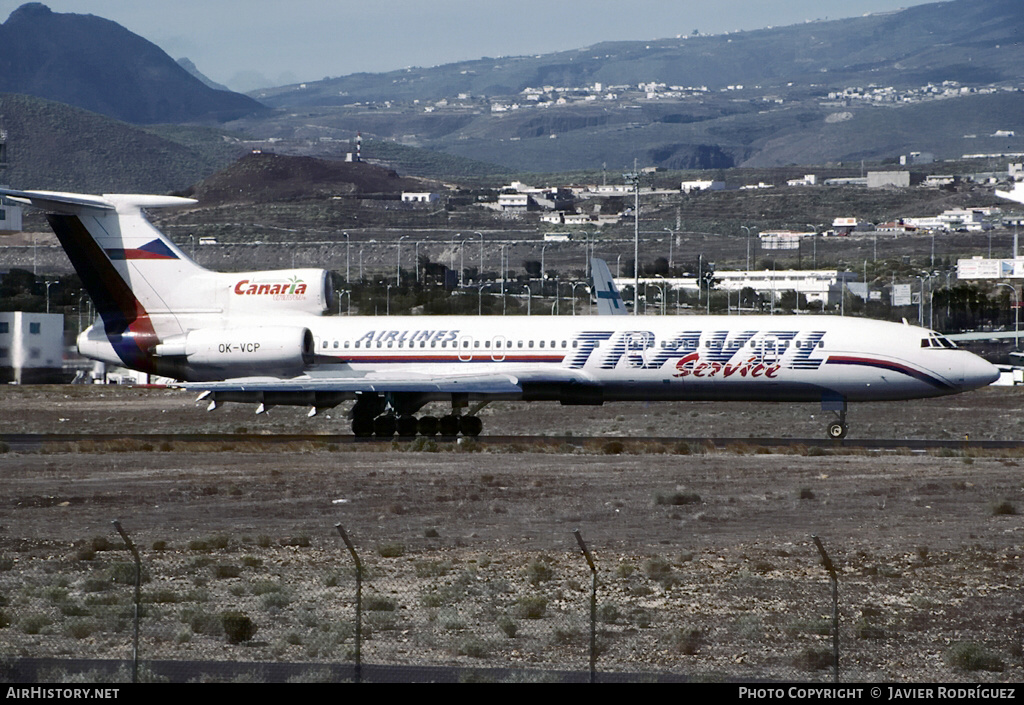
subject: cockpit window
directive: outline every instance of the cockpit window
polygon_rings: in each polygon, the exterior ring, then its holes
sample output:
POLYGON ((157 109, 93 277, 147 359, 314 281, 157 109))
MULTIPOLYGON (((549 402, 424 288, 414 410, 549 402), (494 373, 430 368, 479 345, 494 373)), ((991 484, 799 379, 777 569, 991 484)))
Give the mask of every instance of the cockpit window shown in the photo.
POLYGON ((927 348, 952 349, 956 349, 955 343, 944 336, 933 332, 928 337, 921 340, 921 348, 927 348))

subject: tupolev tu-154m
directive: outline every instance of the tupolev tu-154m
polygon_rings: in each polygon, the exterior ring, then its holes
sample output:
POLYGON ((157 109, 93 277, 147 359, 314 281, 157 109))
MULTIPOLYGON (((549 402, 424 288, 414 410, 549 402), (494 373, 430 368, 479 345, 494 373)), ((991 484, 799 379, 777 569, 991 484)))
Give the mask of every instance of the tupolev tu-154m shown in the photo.
POLYGON ((818 402, 837 415, 827 428, 829 438, 845 437, 848 402, 916 399, 959 393, 988 385, 998 378, 997 368, 933 331, 908 324, 835 316, 539 316, 535 317, 399 316, 329 316, 332 290, 328 271, 308 268, 221 274, 199 266, 146 219, 142 209, 191 205, 194 199, 147 195, 87 195, 39 191, 0 190, 1 195, 42 209, 100 314, 78 338, 79 353, 92 359, 178 380, 184 388, 200 391, 212 410, 224 402, 251 402, 261 411, 276 405, 308 405, 311 414, 352 400, 351 427, 356 436, 477 435, 483 430, 477 408, 493 400, 549 401, 569 405, 595 405, 618 401, 678 401, 701 400, 818 402), (430 402, 450 403, 452 412, 440 417, 417 414, 430 402))

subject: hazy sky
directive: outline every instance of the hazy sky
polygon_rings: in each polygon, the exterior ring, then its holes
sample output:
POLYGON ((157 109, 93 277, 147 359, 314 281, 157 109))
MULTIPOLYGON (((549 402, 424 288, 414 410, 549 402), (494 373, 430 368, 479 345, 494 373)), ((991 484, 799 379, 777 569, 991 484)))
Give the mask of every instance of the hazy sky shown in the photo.
MULTIPOLYGON (((786 25, 817 19, 836 19, 924 4, 925 0, 459 0, 177 0, 173 2, 148 2, 137 0, 43 0, 53 11, 92 14, 112 20, 158 45, 174 58, 189 57, 207 77, 237 89, 254 88, 245 79, 245 72, 262 74, 273 85, 362 72, 386 71, 411 66, 429 66, 481 57, 532 54, 579 48, 607 40, 639 40, 665 38, 693 32, 712 33, 786 25)), ((24 0, 0 0, 0 19, 5 20, 24 0)))

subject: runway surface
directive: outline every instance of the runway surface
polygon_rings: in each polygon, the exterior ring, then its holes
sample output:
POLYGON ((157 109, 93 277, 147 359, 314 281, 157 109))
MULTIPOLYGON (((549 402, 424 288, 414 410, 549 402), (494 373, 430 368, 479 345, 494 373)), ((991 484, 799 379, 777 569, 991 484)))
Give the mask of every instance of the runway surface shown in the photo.
POLYGON ((758 448, 790 449, 799 447, 828 449, 895 450, 922 452, 933 450, 1024 450, 1024 440, 954 439, 893 439, 849 438, 838 440, 819 438, 777 438, 632 436, 628 437, 605 436, 549 435, 536 436, 484 435, 472 438, 460 437, 358 437, 348 434, 245 434, 241 433, 123 434, 72 434, 38 433, 34 434, 0 434, 0 441, 14 451, 37 451, 53 444, 107 444, 126 442, 135 446, 131 450, 161 450, 161 444, 174 443, 179 450, 180 444, 193 445, 199 450, 215 445, 241 444, 271 448, 283 445, 305 443, 325 446, 351 444, 379 445, 396 443, 409 444, 419 440, 446 443, 472 442, 481 446, 504 446, 512 444, 546 446, 554 444, 601 448, 616 442, 631 448, 644 446, 673 448, 684 444, 689 448, 711 447, 720 450, 758 448))

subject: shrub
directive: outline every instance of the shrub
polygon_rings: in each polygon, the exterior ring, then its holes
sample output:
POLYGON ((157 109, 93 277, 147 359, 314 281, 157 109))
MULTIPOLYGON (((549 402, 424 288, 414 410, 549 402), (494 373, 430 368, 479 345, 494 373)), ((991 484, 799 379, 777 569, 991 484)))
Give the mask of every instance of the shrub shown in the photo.
POLYGON ((74 639, 82 639, 90 637, 98 628, 96 621, 88 618, 76 618, 65 621, 65 632, 74 639))
POLYGON ((792 658, 793 666, 810 670, 823 670, 833 666, 833 654, 831 650, 823 649, 806 648, 792 658))
POLYGON ((624 444, 620 441, 607 441, 602 447, 602 454, 615 455, 623 453, 624 449, 624 444))
POLYGON ((696 627, 688 627, 680 629, 673 634, 672 639, 673 645, 678 652, 687 655, 692 655, 698 652, 703 641, 703 635, 700 629, 696 627))
POLYGON ((622 616, 618 607, 613 603, 603 603, 597 610, 597 619, 603 623, 612 624, 618 621, 622 616))
MULTIPOLYGON (((115 563, 110 570, 110 579, 113 583, 125 585, 134 585, 136 581, 136 567, 134 563, 115 563)), ((140 583, 146 583, 150 581, 149 571, 143 565, 140 583)))
POLYGON ((489 655, 491 648, 489 643, 474 637, 468 637, 459 641, 456 645, 455 651, 458 655, 467 656, 475 658, 485 658, 489 655))
POLYGON ((210 636, 220 636, 223 632, 223 621, 214 614, 197 608, 182 611, 182 621, 188 623, 191 629, 194 634, 202 634, 210 636))
POLYGON ((380 556, 386 558, 395 558, 403 556, 405 552, 405 548, 403 544, 395 543, 390 544, 381 544, 377 546, 377 551, 380 556))
POLYGON ((297 536, 282 538, 279 542, 282 547, 292 547, 307 548, 311 546, 311 541, 309 537, 304 535, 297 536))
POLYGON ((697 493, 675 492, 673 493, 657 493, 655 500, 656 504, 660 505, 679 506, 691 504, 700 504, 701 498, 697 493))
POLYGON ((553 570, 550 565, 542 560, 534 559, 527 567, 527 574, 529 581, 532 585, 537 585, 545 581, 550 580, 553 576, 553 570))
POLYGON ((1013 504, 1006 500, 1004 500, 994 504, 992 507, 992 516, 1009 515, 1016 515, 1017 513, 1013 504))
POLYGON ((221 564, 213 567, 213 573, 215 578, 220 579, 236 578, 240 576, 242 571, 241 567, 233 565, 227 565, 221 564))
POLYGON ((1002 672, 1005 665, 999 656, 980 645, 972 642, 960 642, 951 646, 946 653, 946 660, 948 664, 956 668, 969 671, 976 671, 981 670, 993 672, 1002 672))
POLYGON ((364 599, 363 605, 366 610, 373 611, 387 611, 389 612, 397 610, 397 604, 395 600, 381 596, 371 596, 364 599))
POLYGON ((517 604, 517 615, 521 618, 534 620, 541 619, 546 615, 547 599, 542 596, 525 596, 520 598, 517 604))
POLYGON ((31 635, 40 634, 44 629, 52 624, 52 620, 47 615, 38 613, 28 615, 22 619, 19 625, 23 633, 31 635))
POLYGON ((663 588, 667 589, 675 584, 675 578, 671 564, 666 559, 659 557, 655 557, 645 561, 644 568, 647 577, 659 583, 663 588))
POLYGON ((514 619, 506 615, 503 615, 498 618, 497 623, 498 628, 509 638, 515 638, 518 630, 518 626, 514 619))
POLYGON ((247 614, 236 611, 230 611, 222 614, 221 617, 222 628, 230 644, 236 644, 251 640, 259 629, 247 614))

